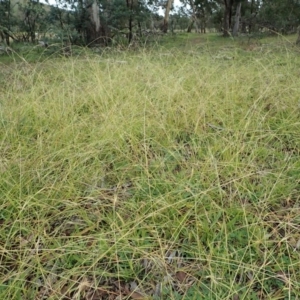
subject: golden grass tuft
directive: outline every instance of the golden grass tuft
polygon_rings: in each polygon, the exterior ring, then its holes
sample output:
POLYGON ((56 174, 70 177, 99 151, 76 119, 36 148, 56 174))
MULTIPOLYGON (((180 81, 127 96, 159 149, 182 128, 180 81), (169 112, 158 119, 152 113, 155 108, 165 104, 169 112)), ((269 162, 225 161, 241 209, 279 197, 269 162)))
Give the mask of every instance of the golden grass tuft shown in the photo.
POLYGON ((297 299, 300 292, 299 263, 299 148, 299 56, 294 50, 274 43, 250 53, 240 48, 220 48, 212 50, 184 52, 175 49, 108 54, 100 56, 85 55, 67 59, 53 59, 37 63, 19 63, 2 66, 6 76, 1 87, 0 170, 0 299, 123 299, 126 297, 164 299, 297 299))

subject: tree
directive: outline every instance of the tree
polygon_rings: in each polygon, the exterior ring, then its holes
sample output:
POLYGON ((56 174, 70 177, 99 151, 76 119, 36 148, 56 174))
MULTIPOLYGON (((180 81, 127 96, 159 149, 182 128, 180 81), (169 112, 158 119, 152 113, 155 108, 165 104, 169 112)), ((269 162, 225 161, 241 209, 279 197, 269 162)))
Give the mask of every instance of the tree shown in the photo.
POLYGON ((34 42, 36 41, 36 33, 40 32, 46 29, 48 25, 45 20, 46 14, 45 5, 40 3, 39 1, 29 0, 19 4, 19 8, 20 16, 19 25, 20 31, 27 32, 23 36, 24 40, 34 42))
POLYGON ((241 11, 242 3, 240 0, 237 4, 236 8, 235 21, 232 34, 233 36, 237 36, 238 34, 239 27, 240 23, 241 11))
POLYGON ((188 32, 191 32, 192 26, 195 25, 196 31, 197 32, 199 32, 198 24, 197 11, 197 10, 194 0, 189 0, 189 3, 192 9, 191 19, 191 23, 188 28, 188 32))
POLYGON ((299 24, 300 8, 300 0, 291 0, 287 1, 277 0, 261 0, 258 16, 258 21, 260 25, 268 28, 274 32, 279 32, 284 34, 292 32, 296 32, 297 28, 299 24))
POLYGON ((249 9, 247 13, 244 15, 248 14, 246 18, 244 23, 248 25, 248 31, 249 35, 254 29, 255 31, 255 25, 254 21, 257 15, 260 5, 260 1, 254 0, 250 0, 250 4, 249 5, 247 0, 247 2, 249 9))
POLYGON ((174 0, 167 0, 166 4, 165 13, 162 29, 163 32, 166 33, 167 33, 168 29, 169 19, 170 11, 174 2, 174 0))
POLYGON ((231 21, 232 16, 232 12, 233 0, 223 0, 224 2, 224 9, 223 26, 223 36, 226 37, 230 35, 231 21))
POLYGON ((87 26, 86 27, 86 41, 88 44, 92 43, 97 42, 98 39, 101 39, 101 32, 100 21, 99 8, 98 1, 96 0, 86 0, 86 5, 88 18, 89 22, 87 26))
POLYGON ((295 32, 299 24, 300 8, 300 0, 291 0, 287 1, 277 0, 180 0, 183 6, 171 16, 174 0, 163 0, 164 4, 159 0, 58 0, 55 7, 43 4, 36 0, 21 0, 19 5, 13 4, 20 0, 0 0, 0 15, 1 37, 8 43, 14 36, 13 32, 24 34, 24 40, 35 42, 39 33, 44 34, 51 29, 52 33, 66 42, 88 45, 97 44, 107 45, 114 40, 127 44, 132 42, 136 37, 140 39, 148 31, 160 27, 164 34, 168 32, 169 24, 172 20, 172 29, 176 26, 189 31, 195 28, 197 32, 205 33, 207 28, 214 28, 222 32, 223 36, 238 35, 239 31, 249 33, 262 28, 268 28, 273 32, 287 33, 295 32), (165 9, 163 18, 157 14, 158 10, 162 5, 165 9), (14 5, 19 8, 13 9, 14 5))
POLYGON ((0 36, 5 42, 9 47, 10 41, 10 39, 16 40, 16 39, 12 32, 12 28, 15 24, 16 21, 13 15, 13 6, 10 0, 0 0, 0 36))
POLYGON ((205 33, 208 25, 208 23, 212 24, 212 17, 215 12, 219 10, 220 6, 219 1, 213 0, 181 0, 187 13, 190 17, 190 23, 188 27, 188 32, 192 32, 191 31, 194 25, 196 32, 198 32, 205 33))
POLYGON ((298 45, 299 47, 300 43, 300 27, 299 25, 297 29, 297 33, 298 37, 297 35, 296 45, 298 45))

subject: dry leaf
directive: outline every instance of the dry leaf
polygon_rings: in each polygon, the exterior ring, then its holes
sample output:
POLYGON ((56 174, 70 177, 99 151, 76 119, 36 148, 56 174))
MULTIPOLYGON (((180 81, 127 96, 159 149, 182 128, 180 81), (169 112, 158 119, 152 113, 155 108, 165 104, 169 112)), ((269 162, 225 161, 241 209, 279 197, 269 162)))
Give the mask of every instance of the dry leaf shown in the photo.
POLYGON ((101 300, 105 297, 107 297, 108 293, 105 292, 100 290, 93 290, 89 292, 86 295, 86 299, 89 300, 101 300))
POLYGON ((300 249, 300 238, 296 244, 295 249, 298 250, 300 249))
POLYGON ((236 294, 233 296, 233 300, 239 300, 240 298, 238 294, 236 294))
POLYGON ((138 286, 136 282, 134 281, 133 281, 129 283, 131 292, 129 291, 128 290, 128 295, 133 299, 146 299, 146 297, 138 290, 138 286))
POLYGON ((117 292, 120 293, 126 293, 130 292, 125 283, 118 281, 117 281, 113 282, 113 283, 117 289, 117 292))
POLYGON ((279 271, 278 273, 277 271, 277 275, 276 277, 280 280, 286 284, 289 284, 289 278, 283 271, 279 271))
POLYGON ((153 296, 158 296, 158 298, 161 294, 162 284, 161 283, 157 283, 155 287, 155 290, 153 296))
POLYGON ((20 237, 20 241, 19 244, 20 242, 20 247, 22 248, 24 247, 29 243, 33 241, 34 237, 35 236, 31 235, 27 238, 20 237))
POLYGON ((173 260, 173 259, 178 257, 178 252, 179 251, 175 250, 169 253, 167 253, 167 258, 169 265, 173 260))
POLYGON ((129 296, 133 299, 138 300, 143 300, 147 299, 144 295, 138 292, 134 291, 135 292, 131 292, 129 296))
POLYGON ((187 282, 186 281, 187 277, 188 279, 188 274, 186 272, 182 271, 177 271, 179 272, 176 272, 175 276, 177 280, 181 283, 187 282))
POLYGON ((130 290, 133 291, 137 289, 138 287, 137 283, 134 281, 133 281, 129 283, 130 287, 130 290))

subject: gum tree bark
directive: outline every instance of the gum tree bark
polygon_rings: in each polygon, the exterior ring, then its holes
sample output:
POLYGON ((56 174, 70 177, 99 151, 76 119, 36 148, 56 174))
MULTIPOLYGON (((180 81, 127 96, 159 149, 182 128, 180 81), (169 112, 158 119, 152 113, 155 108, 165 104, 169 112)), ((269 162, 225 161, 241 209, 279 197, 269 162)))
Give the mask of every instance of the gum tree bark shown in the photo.
POLYGON ((87 42, 90 44, 98 41, 98 43, 101 36, 101 28, 99 12, 99 6, 97 0, 92 0, 87 2, 87 8, 89 19, 89 24, 87 28, 86 27, 86 32, 87 42))
MULTIPOLYGON (((199 32, 198 23, 197 14, 195 5, 194 0, 190 0, 189 3, 192 9, 191 24, 189 27, 189 28, 191 27, 192 28, 193 24, 195 27, 195 29, 197 33, 199 32)), ((191 30, 190 28, 190 31, 187 32, 191 32, 191 30)))
POLYGON ((126 0, 127 7, 130 12, 128 23, 129 34, 128 35, 128 43, 130 44, 132 40, 133 36, 133 17, 132 19, 133 11, 133 0, 126 0))
POLYGON ((254 12, 254 8, 255 0, 251 0, 250 12, 251 16, 250 22, 249 25, 249 34, 253 33, 252 32, 253 23, 252 25, 253 22, 252 17, 254 12))
POLYGON ((224 9, 223 26, 223 36, 226 37, 230 36, 231 21, 232 11, 233 0, 223 0, 224 2, 224 9))
POLYGON ((165 12, 164 20, 162 30, 165 33, 167 33, 168 29, 169 17, 170 11, 172 7, 174 0, 167 0, 167 2, 165 12))
POLYGON ((238 35, 239 27, 240 23, 241 11, 242 2, 241 1, 237 3, 235 18, 235 21, 232 34, 233 36, 237 36, 238 35))
POLYGON ((297 38, 296 45, 298 45, 299 47, 300 43, 300 26, 298 26, 297 31, 298 37, 297 38))

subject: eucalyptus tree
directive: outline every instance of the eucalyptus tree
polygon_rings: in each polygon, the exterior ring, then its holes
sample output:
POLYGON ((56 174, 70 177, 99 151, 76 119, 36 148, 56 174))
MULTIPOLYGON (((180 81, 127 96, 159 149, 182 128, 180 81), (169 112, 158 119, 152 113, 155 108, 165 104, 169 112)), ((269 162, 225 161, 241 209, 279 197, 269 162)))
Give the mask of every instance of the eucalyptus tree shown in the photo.
POLYGON ((13 33, 13 28, 16 24, 16 19, 13 12, 16 5, 16 3, 12 3, 11 0, 0 0, 0 36, 3 41, 8 45, 10 44, 10 39, 16 40, 16 38, 13 33))
POLYGON ((188 32, 192 32, 191 31, 194 26, 197 33, 198 32, 205 33, 208 25, 211 26, 212 24, 212 18, 216 12, 220 10, 221 6, 218 1, 212 0, 181 0, 184 10, 187 13, 185 14, 190 16, 190 23, 188 27, 188 32))
MULTIPOLYGON (((222 28, 223 36, 226 37, 233 35, 234 36, 238 35, 240 28, 241 21, 243 21, 243 31, 246 31, 246 27, 245 16, 247 12, 248 22, 250 19, 253 23, 253 12, 257 10, 259 6, 257 4, 260 0, 217 0, 218 4, 223 4, 223 26, 222 28), (250 16, 249 13, 249 7, 250 9, 250 16)), ((248 31, 250 28, 248 26, 248 31)))
MULTIPOLYGON (((174 0, 56 0, 55 6, 41 4, 38 0, 23 0, 19 2, 17 12, 11 8, 20 0, 0 0, 0 18, 1 34, 9 44, 9 33, 16 31, 25 33, 24 39, 34 41, 36 40, 36 32, 46 31, 53 28, 62 33, 63 38, 69 39, 71 43, 81 43, 88 45, 98 43, 107 45, 117 36, 122 36, 129 44, 136 35, 142 35, 145 29, 154 29, 154 23, 160 22, 161 31, 167 33, 169 25, 171 12, 174 7, 174 0), (159 6, 165 10, 163 18, 157 14, 159 6)), ((190 30, 195 27, 196 31, 205 33, 207 27, 213 27, 223 32, 223 36, 236 36, 240 31, 249 33, 264 27, 277 32, 288 33, 296 30, 300 22, 300 0, 291 0, 287 1, 277 0, 180 0, 183 6, 174 13, 173 21, 182 28, 185 26, 190 30), (186 26, 188 19, 190 23, 186 26)))
POLYGON ((242 30, 244 33, 248 33, 250 34, 253 32, 257 31, 259 27, 258 25, 258 21, 257 16, 259 12, 259 10, 261 6, 261 0, 248 0, 243 3, 241 10, 241 14, 242 30))
MULTIPOLYGON (((208 23, 212 16, 214 12, 221 8, 217 1, 209 0, 194 0, 194 6, 196 11, 196 15, 197 17, 200 21, 200 32, 205 34, 208 23)), ((192 2, 192 0, 189 1, 192 2)))
POLYGON ((84 44, 91 44, 96 42, 100 42, 102 35, 100 18, 99 9, 99 4, 97 0, 59 0, 64 1, 68 3, 74 12, 74 26, 76 30, 78 35, 81 39, 84 44))
POLYGON ((166 0, 165 7, 165 13, 162 27, 162 31, 165 33, 167 33, 168 29, 169 20, 170 12, 172 8, 174 1, 175 0, 166 0))
MULTIPOLYGON (((189 27, 190 31, 194 25, 197 31, 205 32, 209 22, 217 29, 222 29, 223 36, 237 36, 240 30, 244 32, 250 32, 257 29, 262 26, 266 26, 272 29, 286 31, 296 28, 299 22, 300 10, 300 0, 294 0, 284 1, 280 0, 180 0, 185 9, 183 17, 189 16, 191 21, 189 27)), ((158 7, 164 7, 164 15, 161 26, 162 31, 166 33, 168 30, 171 11, 174 5, 174 0, 56 0, 62 3, 68 3, 72 7, 74 19, 74 26, 78 34, 86 44, 98 42, 105 42, 106 44, 118 34, 126 35, 129 44, 136 33, 141 35, 143 24, 147 24, 152 27, 154 16, 158 7)), ((177 23, 181 15, 177 13, 176 17, 177 23)))
POLYGON ((75 19, 75 27, 77 31, 81 36, 85 44, 101 43, 108 44, 112 39, 116 33, 121 32, 126 35, 129 43, 130 43, 136 31, 141 31, 141 24, 145 18, 149 15, 150 11, 146 4, 146 1, 140 0, 58 0, 61 1, 68 1, 74 11, 75 19))
POLYGON ((239 29, 240 25, 241 11, 242 5, 242 1, 239 1, 236 6, 236 9, 234 21, 234 25, 232 30, 232 34, 233 36, 237 36, 238 34, 239 29))
POLYGON ((297 36, 296 45, 299 46, 300 44, 300 24, 297 29, 297 36))
POLYGON ((101 11, 101 3, 105 2, 105 1, 91 0, 56 0, 56 6, 52 6, 49 18, 55 20, 61 32, 61 35, 64 40, 72 43, 90 45, 95 43, 99 43, 108 38, 108 34, 105 31, 106 28, 102 22, 100 15, 101 11))
POLYGON ((296 32, 297 28, 300 23, 300 0, 290 0, 286 1, 278 0, 261 0, 258 16, 258 20, 261 25, 271 30, 276 32, 287 33, 296 32))
POLYGON ((46 16, 49 10, 50 9, 38 1, 32 0, 26 0, 28 1, 18 2, 18 11, 15 13, 18 15, 19 23, 18 21, 19 27, 18 25, 20 31, 25 33, 22 38, 28 41, 35 42, 37 37, 36 34, 37 33, 45 31, 48 25, 46 21, 46 16))
POLYGON ((11 8, 11 1, 9 0, 0 0, 0 26, 7 28, 9 30, 10 30, 11 24, 12 9, 11 8))
POLYGON ((247 1, 248 0, 223 0, 224 7, 223 28, 223 36, 230 36, 232 30, 233 34, 233 35, 237 35, 239 28, 241 13, 241 8, 243 3, 247 1), (233 26, 233 13, 235 9, 235 13, 234 24, 233 26))
POLYGON ((232 17, 232 13, 233 1, 235 0, 223 0, 224 7, 223 24, 223 36, 225 36, 225 37, 230 35, 231 21, 232 17))

